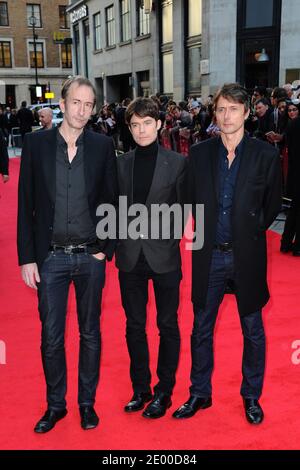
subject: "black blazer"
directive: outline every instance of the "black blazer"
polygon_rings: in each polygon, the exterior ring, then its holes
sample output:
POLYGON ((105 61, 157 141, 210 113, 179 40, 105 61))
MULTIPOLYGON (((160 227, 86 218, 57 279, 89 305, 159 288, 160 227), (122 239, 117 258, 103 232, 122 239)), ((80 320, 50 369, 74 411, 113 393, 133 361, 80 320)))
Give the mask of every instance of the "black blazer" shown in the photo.
MULTIPOLYGON (((233 250, 236 274, 236 294, 239 311, 241 315, 253 313, 264 306, 269 298, 267 278, 266 231, 277 215, 281 207, 281 169, 278 151, 267 143, 245 136, 245 141, 239 171, 237 178, 232 212, 233 250)), ((209 272, 215 240, 218 210, 218 165, 220 137, 191 146, 188 176, 188 201, 193 204, 204 204, 204 243, 203 248, 192 252, 192 300, 200 309, 205 307, 208 285, 209 272)), ((203 227, 195 227, 198 231, 203 227)))
MULTIPOLYGON (((147 236, 150 238, 142 237, 135 240, 130 238, 122 239, 122 235, 117 243, 116 256, 116 264, 119 269, 123 271, 130 272, 135 266, 142 248, 146 259, 149 265, 154 272, 163 273, 174 271, 180 268, 181 264, 181 260, 179 247, 180 239, 174 239, 174 217, 170 216, 170 239, 163 239, 161 229, 157 239, 151 239, 149 233, 151 225, 151 205, 164 203, 170 206, 175 203, 182 204, 184 197, 184 193, 187 162, 186 158, 179 154, 165 149, 159 145, 156 165, 150 190, 146 201, 146 205, 148 212, 147 222, 149 230, 147 236)), ((120 196, 127 196, 128 206, 133 203, 133 173, 135 154, 135 149, 118 157, 117 162, 118 180, 120 196)), ((126 229, 132 220, 129 216, 126 229)), ((122 222, 119 227, 122 229, 122 222)))
MULTIPOLYGON (((27 134, 23 144, 19 182, 18 223, 18 252, 20 265, 35 262, 40 266, 47 255, 48 250, 51 243, 54 217, 55 203, 56 161, 56 134, 59 130, 55 129, 27 134)), ((92 131, 84 130, 84 170, 86 187, 91 218, 96 226, 100 218, 96 216, 96 210, 100 203, 116 204, 117 191, 116 159, 112 140, 92 131)), ((112 258, 116 241, 107 239, 103 240, 98 239, 99 250, 105 253, 108 259, 112 258)))
POLYGON ((9 159, 8 155, 7 146, 5 139, 2 134, 2 132, 0 132, 0 174, 4 175, 8 175, 9 173, 9 159))

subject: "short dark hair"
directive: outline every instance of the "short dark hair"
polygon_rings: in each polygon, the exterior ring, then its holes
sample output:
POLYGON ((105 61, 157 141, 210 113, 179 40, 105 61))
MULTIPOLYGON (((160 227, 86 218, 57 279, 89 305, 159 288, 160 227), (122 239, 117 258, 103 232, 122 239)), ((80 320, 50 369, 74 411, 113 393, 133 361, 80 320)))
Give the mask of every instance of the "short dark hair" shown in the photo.
POLYGON ((214 111, 216 108, 219 98, 222 97, 226 99, 235 103, 239 103, 244 105, 245 111, 246 113, 249 108, 249 96, 247 90, 238 83, 231 83, 227 84, 224 84, 216 93, 214 97, 214 111))
POLYGON ((270 105, 269 101, 265 98, 261 98, 257 100, 256 100, 254 104, 255 105, 260 104, 260 103, 266 106, 269 106, 270 105))
POLYGON ((69 78, 64 82, 62 87, 61 94, 62 99, 66 99, 71 86, 75 83, 79 86, 83 86, 84 85, 89 87, 93 91, 94 97, 94 105, 96 101, 96 91, 93 85, 89 79, 83 76, 78 75, 69 78))
POLYGON ((261 96, 263 97, 267 96, 267 90, 265 86, 258 85, 254 87, 253 93, 256 92, 261 96))
POLYGON ((288 97, 286 90, 282 87, 275 87, 272 92, 271 97, 272 97, 277 100, 282 98, 287 99, 288 97))
POLYGON ((138 97, 130 103, 126 110, 125 115, 125 120, 128 125, 130 125, 131 118, 135 114, 141 118, 148 117, 148 116, 155 119, 157 122, 159 119, 159 109, 156 103, 150 98, 138 97))

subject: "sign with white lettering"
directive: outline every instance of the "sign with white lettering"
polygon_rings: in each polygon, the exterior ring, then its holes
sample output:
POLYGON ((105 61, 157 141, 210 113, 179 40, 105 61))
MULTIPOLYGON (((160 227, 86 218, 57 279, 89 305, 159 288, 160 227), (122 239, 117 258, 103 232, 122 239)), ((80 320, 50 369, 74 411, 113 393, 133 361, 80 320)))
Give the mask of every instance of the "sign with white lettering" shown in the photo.
POLYGON ((82 6, 76 10, 72 11, 70 14, 70 19, 72 24, 88 16, 88 9, 87 5, 84 5, 82 6))

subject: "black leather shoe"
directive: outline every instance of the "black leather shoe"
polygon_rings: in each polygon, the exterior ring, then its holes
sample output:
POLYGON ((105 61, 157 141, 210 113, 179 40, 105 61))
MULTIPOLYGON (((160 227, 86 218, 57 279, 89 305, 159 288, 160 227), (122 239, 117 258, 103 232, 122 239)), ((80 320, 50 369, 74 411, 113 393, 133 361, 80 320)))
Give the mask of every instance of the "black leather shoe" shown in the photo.
POLYGON ((212 401, 211 397, 204 397, 190 396, 190 397, 187 402, 186 402, 174 412, 172 416, 177 419, 189 418, 193 416, 200 409, 204 409, 209 407, 212 406, 212 401))
POLYGON ((281 243, 280 250, 280 252, 284 253, 288 253, 292 251, 293 249, 293 244, 291 243, 281 243))
POLYGON ((138 411, 144 408, 145 404, 151 400, 152 400, 153 396, 151 392, 142 392, 140 393, 134 393, 134 394, 129 403, 124 407, 124 411, 127 412, 133 412, 138 411))
POLYGON ((246 417, 247 421, 252 424, 260 424, 263 420, 264 418, 264 414, 262 409, 257 399, 244 399, 244 405, 246 417))
POLYGON ((80 406, 79 411, 80 411, 81 421, 81 425, 82 429, 87 430, 95 428, 97 426, 99 422, 99 418, 96 413, 93 407, 91 406, 80 406))
POLYGON ((43 417, 39 420, 34 429, 35 433, 45 433, 49 431, 56 425, 57 421, 58 421, 65 417, 67 413, 67 409, 59 410, 55 410, 47 409, 47 410, 43 417))
POLYGON ((155 395, 153 399, 146 408, 142 414, 143 417, 155 419, 155 418, 159 418, 165 415, 166 411, 172 404, 170 396, 161 392, 156 394, 155 395))
POLYGON ((295 256, 299 257, 300 255, 300 249, 295 249, 294 247, 293 252, 293 256, 295 256))

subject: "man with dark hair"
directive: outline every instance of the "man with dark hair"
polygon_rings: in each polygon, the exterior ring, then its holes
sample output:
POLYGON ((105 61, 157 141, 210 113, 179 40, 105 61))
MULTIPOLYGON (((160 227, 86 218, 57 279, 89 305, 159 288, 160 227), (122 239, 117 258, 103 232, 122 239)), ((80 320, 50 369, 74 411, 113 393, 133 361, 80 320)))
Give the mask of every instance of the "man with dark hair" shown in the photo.
POLYGON ((17 117, 20 129, 20 130, 22 141, 23 144, 25 134, 30 132, 32 131, 32 127, 34 123, 34 118, 32 113, 27 107, 27 103, 26 101, 22 101, 21 106, 17 113, 17 117))
POLYGON ((292 119, 287 129, 287 136, 288 154, 289 162, 287 180, 287 194, 292 200, 285 224, 281 242, 280 252, 287 253, 292 251, 294 256, 300 257, 300 161, 299 157, 300 139, 300 116, 295 119, 292 119))
POLYGON ((64 117, 61 127, 26 135, 23 148, 19 183, 18 232, 18 251, 23 279, 26 285, 37 290, 42 328, 41 348, 43 365, 47 388, 48 409, 33 430, 38 433, 48 432, 67 414, 65 397, 66 391, 66 367, 64 341, 66 312, 69 287, 72 282, 75 288, 80 336, 78 399, 82 428, 86 430, 97 426, 99 419, 94 409, 95 396, 99 375, 100 349, 100 332, 99 323, 102 290, 105 278, 105 258, 112 258, 116 241, 96 237, 96 226, 99 219, 96 215, 97 207, 103 203, 114 203, 117 196, 117 180, 114 148, 110 139, 93 132, 84 129, 94 108, 95 94, 91 83, 76 77, 68 83, 68 88, 63 90, 64 97, 59 101, 64 117))
POLYGON ((0 133, 0 174, 2 175, 2 179, 4 183, 8 182, 9 180, 9 160, 7 148, 7 144, 5 139, 1 132, 0 133))
POLYGON ((117 109, 116 114, 116 121, 117 127, 119 134, 119 139, 121 143, 122 141, 122 151, 127 152, 131 149, 135 148, 135 143, 129 130, 125 120, 125 116, 126 110, 129 105, 131 101, 131 99, 129 98, 125 98, 122 102, 121 106, 117 109))
POLYGON ((168 239, 164 238, 160 226, 156 238, 150 231, 159 218, 150 217, 153 205, 164 205, 165 208, 177 203, 182 204, 186 169, 186 160, 183 156, 160 147, 157 142, 157 133, 161 125, 158 107, 153 100, 146 98, 138 98, 128 106, 126 113, 126 121, 137 145, 135 150, 118 157, 117 164, 120 195, 126 196, 130 205, 135 204, 142 205, 145 210, 142 215, 141 226, 147 225, 148 229, 134 237, 120 237, 116 251, 116 264, 119 269, 119 278, 123 307, 127 318, 126 331, 127 345, 130 357, 130 373, 134 395, 125 408, 125 412, 133 412, 143 409, 146 403, 150 401, 142 416, 148 418, 161 418, 171 405, 171 397, 175 381, 175 375, 178 363, 180 340, 177 318, 177 312, 179 301, 179 287, 182 275, 179 245, 180 239, 175 239, 174 230, 174 218, 171 214, 167 221, 168 239), (157 323, 160 334, 160 340, 157 370, 158 382, 154 388, 154 398, 151 392, 151 376, 149 365, 148 347, 145 329, 146 325, 146 311, 148 296, 148 281, 153 280, 157 311, 157 323))
POLYGON ((265 98, 260 98, 255 103, 255 113, 257 117, 257 121, 258 123, 257 128, 254 133, 254 136, 262 140, 266 140, 266 133, 272 130, 272 124, 271 120, 272 110, 269 106, 269 101, 265 98))
MULTIPOLYGON (((204 244, 202 249, 192 251, 192 298, 194 309, 194 323, 191 341, 192 361, 190 397, 173 415, 176 419, 192 417, 198 410, 212 406, 212 392, 211 377, 213 369, 213 334, 218 311, 228 284, 234 288, 244 340, 241 394, 243 398, 246 417, 249 423, 258 424, 263 421, 263 412, 258 400, 262 391, 265 360, 265 337, 261 311, 269 298, 266 276, 267 259, 266 254, 266 231, 281 208, 281 177, 280 160, 277 150, 265 142, 249 138, 244 131, 244 123, 249 113, 248 92, 238 84, 229 84, 223 86, 216 95, 214 102, 216 122, 221 131, 221 136, 198 144, 191 148, 188 175, 188 201, 192 204, 204 204, 204 244)), ((195 220, 196 232, 201 229, 195 220)))

